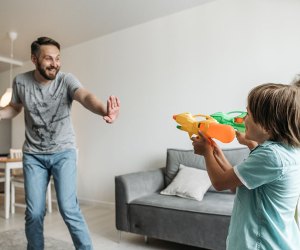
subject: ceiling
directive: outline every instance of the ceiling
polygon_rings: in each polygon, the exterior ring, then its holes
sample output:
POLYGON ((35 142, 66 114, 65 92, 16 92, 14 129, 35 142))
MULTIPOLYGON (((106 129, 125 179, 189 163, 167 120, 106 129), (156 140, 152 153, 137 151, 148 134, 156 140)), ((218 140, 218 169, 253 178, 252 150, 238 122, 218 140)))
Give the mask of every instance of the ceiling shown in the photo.
MULTIPOLYGON (((30 45, 32 41, 41 36, 48 36, 56 40, 65 48, 99 37, 110 33, 178 12, 214 0, 50 0, 28 0, 24 1, 16 0, 1 0, 0 7, 0 56, 10 57, 10 40, 8 36, 8 31, 14 31, 18 33, 18 37, 14 43, 14 59, 24 61, 30 60, 30 45)), ((9 69, 9 65, 0 61, 0 73, 9 69)))

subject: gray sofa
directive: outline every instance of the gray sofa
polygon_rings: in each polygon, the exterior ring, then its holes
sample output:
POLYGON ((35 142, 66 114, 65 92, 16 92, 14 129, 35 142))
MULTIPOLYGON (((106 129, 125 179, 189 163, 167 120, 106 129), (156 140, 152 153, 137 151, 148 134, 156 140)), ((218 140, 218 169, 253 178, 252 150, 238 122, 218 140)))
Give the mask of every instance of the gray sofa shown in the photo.
MULTIPOLYGON (((212 186, 206 193, 202 201, 199 201, 172 196, 161 195, 159 192, 169 185, 178 172, 180 163, 190 167, 205 169, 205 162, 202 156, 197 155, 191 150, 168 149, 166 167, 151 171, 132 173, 115 177, 116 228, 120 231, 129 232, 155 238, 193 246, 216 250, 222 250, 226 248, 226 238, 235 195, 229 191, 218 192, 212 186)), ((229 161, 234 165, 241 163, 248 155, 250 151, 246 148, 235 148, 223 150, 229 161)))

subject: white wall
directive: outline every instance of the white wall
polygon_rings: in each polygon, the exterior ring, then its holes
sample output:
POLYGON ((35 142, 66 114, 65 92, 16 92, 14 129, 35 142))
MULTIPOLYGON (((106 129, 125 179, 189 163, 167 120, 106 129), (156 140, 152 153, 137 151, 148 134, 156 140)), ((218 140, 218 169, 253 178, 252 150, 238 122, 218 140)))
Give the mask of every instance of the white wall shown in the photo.
MULTIPOLYGON (((3 155, 4 155, 10 152, 9 151, 11 143, 11 124, 12 124, 11 120, 1 120, 0 123, 0 154, 3 155)), ((5 73, 0 74, 0 83, 4 83, 5 84, 0 84, 0 91, 1 95, 4 94, 7 88, 8 86, 9 88, 9 72, 5 72, 5 73)))
MULTIPOLYGON (((118 32, 66 49, 62 50, 63 71, 71 72, 77 76, 87 89, 91 90, 100 98, 105 101, 110 94, 119 95, 122 105, 121 115, 114 125, 106 125, 99 117, 87 111, 75 102, 72 113, 80 153, 78 177, 79 198, 110 203, 114 201, 114 176, 135 171, 154 169, 165 165, 166 148, 191 148, 191 144, 186 133, 177 130, 171 115, 183 112, 210 114, 219 111, 245 110, 247 92, 257 84, 268 82, 282 82, 289 83, 295 74, 299 72, 300 36, 299 30, 300 18, 300 0, 218 0, 192 9, 118 32)), ((23 133, 22 118, 14 119, 12 139, 14 147, 21 145, 23 133)), ((236 142, 226 146, 237 146, 236 142)))

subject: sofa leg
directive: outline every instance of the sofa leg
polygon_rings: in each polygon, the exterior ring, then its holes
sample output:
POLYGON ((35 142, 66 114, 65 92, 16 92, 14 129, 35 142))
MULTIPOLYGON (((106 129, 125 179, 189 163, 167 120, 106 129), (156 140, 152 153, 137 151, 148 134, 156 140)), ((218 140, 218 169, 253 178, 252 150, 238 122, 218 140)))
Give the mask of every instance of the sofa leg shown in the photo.
POLYGON ((149 241, 148 240, 148 236, 144 236, 144 241, 147 245, 149 241))

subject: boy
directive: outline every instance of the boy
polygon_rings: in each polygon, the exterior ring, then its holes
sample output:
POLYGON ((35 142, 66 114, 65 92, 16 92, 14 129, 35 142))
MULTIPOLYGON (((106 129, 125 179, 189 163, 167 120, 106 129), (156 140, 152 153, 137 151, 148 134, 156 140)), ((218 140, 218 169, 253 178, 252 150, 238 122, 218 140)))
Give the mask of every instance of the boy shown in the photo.
POLYGON ((300 193, 300 128, 299 124, 300 118, 300 89, 293 85, 273 84, 263 84, 252 89, 248 97, 248 114, 245 119, 246 130, 244 139, 256 143, 247 159, 239 165, 232 167, 227 160, 219 147, 212 141, 201 134, 198 138, 193 138, 194 153, 205 156, 208 174, 216 190, 233 189, 237 188, 227 241, 227 250, 254 249, 269 250, 300 249, 300 234, 294 216, 296 206, 300 193))

